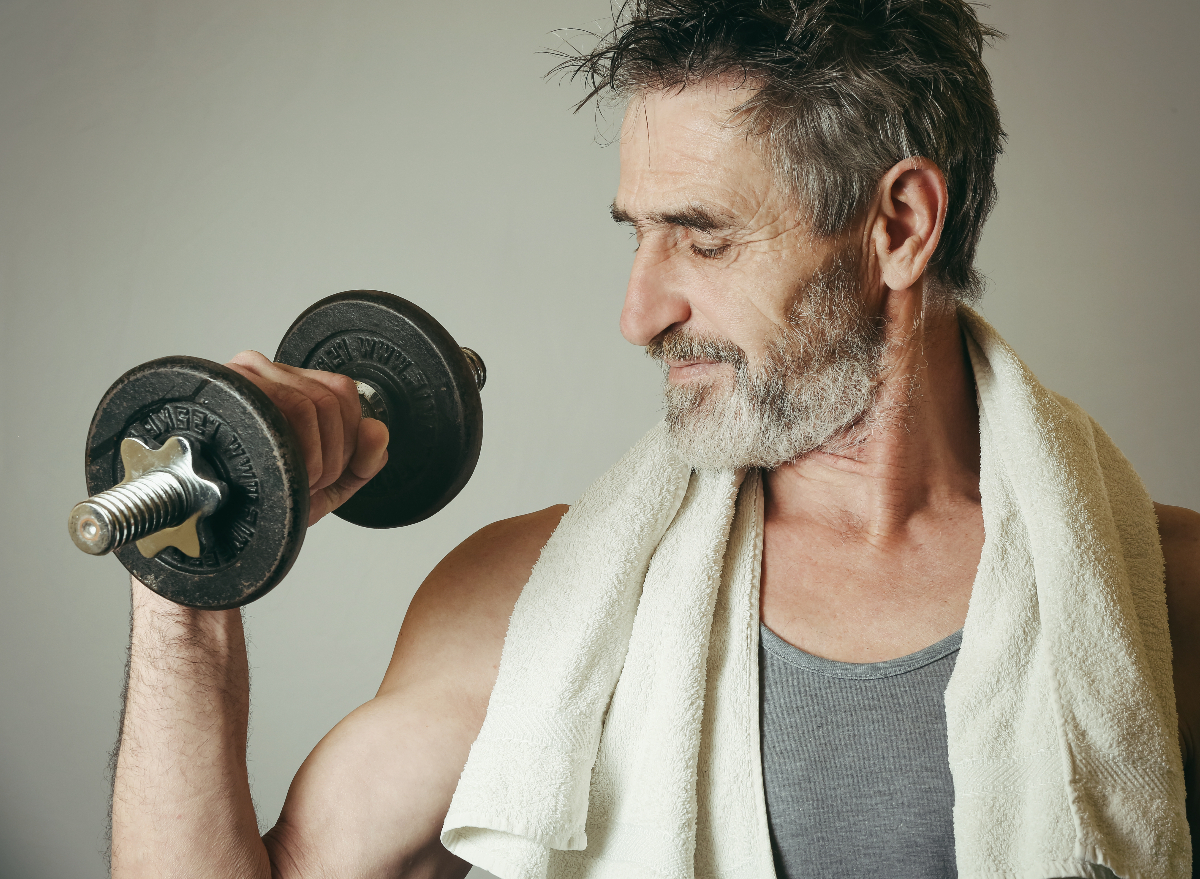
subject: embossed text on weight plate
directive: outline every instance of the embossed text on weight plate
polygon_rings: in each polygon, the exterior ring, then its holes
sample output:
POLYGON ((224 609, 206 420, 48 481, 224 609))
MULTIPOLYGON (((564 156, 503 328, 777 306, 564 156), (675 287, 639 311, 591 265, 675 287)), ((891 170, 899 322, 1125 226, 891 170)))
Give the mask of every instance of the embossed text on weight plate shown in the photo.
POLYGON ((433 385, 422 370, 402 351, 387 340, 364 333, 350 331, 328 339, 306 362, 307 367, 361 378, 354 366, 361 364, 377 367, 385 374, 397 380, 397 390, 403 391, 408 407, 403 439, 407 454, 393 454, 386 467, 360 491, 363 496, 394 495, 412 485, 423 476, 434 459, 439 440, 439 424, 437 394, 442 389, 433 385))
POLYGON ((189 434, 214 451, 207 457, 211 462, 225 464, 217 473, 229 485, 231 496, 217 517, 233 516, 213 531, 214 538, 200 558, 191 558, 169 548, 155 557, 171 566, 184 571, 217 569, 232 563, 253 538, 256 532, 260 505, 260 479, 250 455, 233 429, 223 419, 196 403, 169 403, 129 427, 125 434, 160 446, 170 435, 189 434))

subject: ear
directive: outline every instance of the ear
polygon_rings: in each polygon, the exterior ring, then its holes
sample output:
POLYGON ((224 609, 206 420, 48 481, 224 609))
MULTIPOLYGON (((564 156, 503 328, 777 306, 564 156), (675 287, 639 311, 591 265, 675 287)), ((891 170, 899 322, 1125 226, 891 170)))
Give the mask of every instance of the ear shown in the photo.
POLYGON ((884 176, 879 187, 871 231, 871 239, 882 282, 891 290, 904 290, 913 287, 922 275, 938 244, 944 223, 948 197, 945 179, 940 169, 927 159, 917 157, 902 160, 884 176))

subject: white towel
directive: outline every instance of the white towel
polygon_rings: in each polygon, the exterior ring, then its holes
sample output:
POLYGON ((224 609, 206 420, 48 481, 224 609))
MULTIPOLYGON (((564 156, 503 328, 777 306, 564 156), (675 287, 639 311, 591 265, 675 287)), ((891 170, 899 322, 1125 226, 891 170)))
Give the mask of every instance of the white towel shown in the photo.
MULTIPOLYGON (((757 473, 692 472, 676 459, 660 424, 573 505, 547 545, 514 609, 491 702, 447 815, 441 841, 450 851, 504 879, 643 877, 658 879, 773 878, 758 739, 758 595, 762 540, 762 485, 757 473)), ((986 539, 955 669, 946 693, 949 753, 955 792, 954 828, 959 876, 970 879, 1120 876, 1126 879, 1183 879, 1192 875, 1159 544, 1151 500, 1131 468, 1104 433, 1075 405, 1046 391, 992 329, 969 309, 961 309, 979 394, 981 418, 981 481, 986 539)))

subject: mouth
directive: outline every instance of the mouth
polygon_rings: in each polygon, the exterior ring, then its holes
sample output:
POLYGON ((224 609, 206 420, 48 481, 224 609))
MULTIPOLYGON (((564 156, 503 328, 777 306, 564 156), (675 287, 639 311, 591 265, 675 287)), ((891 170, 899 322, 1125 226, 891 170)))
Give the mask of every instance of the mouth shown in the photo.
POLYGON ((671 383, 676 384, 710 376, 719 369, 728 368, 728 364, 713 360, 697 359, 689 360, 669 360, 665 361, 668 368, 668 379, 671 383))
POLYGON ((646 346, 646 353, 667 367, 667 384, 674 386, 682 386, 701 381, 710 382, 714 381, 723 382, 736 373, 744 362, 744 352, 732 342, 724 339, 700 336, 678 327, 661 334, 646 346))

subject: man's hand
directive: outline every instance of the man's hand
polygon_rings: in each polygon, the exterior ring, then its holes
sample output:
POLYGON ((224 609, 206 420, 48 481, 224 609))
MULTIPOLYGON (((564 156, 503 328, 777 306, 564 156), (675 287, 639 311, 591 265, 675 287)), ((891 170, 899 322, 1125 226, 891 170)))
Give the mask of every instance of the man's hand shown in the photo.
POLYGON ((341 505, 372 478, 387 462, 388 429, 381 421, 362 417, 355 382, 349 377, 330 372, 303 369, 273 362, 257 351, 243 351, 225 364, 254 383, 274 402, 294 429, 303 450, 311 494, 309 526, 341 505))

